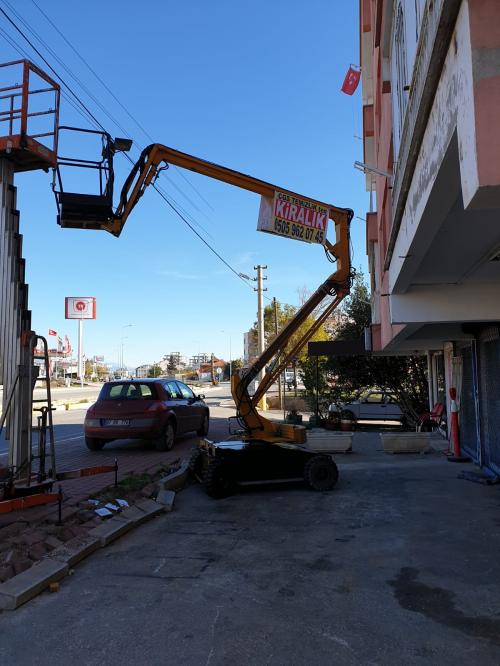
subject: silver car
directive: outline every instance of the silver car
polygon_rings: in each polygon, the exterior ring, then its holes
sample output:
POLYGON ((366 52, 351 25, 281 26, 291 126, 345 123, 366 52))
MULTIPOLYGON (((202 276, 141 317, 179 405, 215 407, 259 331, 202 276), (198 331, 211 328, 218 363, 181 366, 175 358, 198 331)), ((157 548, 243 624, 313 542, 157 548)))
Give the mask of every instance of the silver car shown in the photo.
MULTIPOLYGON (((365 394, 358 400, 352 402, 341 406, 341 412, 357 420, 386 420, 401 421, 403 418, 403 413, 399 404, 395 396, 391 393, 378 390, 371 390, 365 394)), ((329 412, 334 413, 339 411, 338 407, 333 404, 329 406, 329 412)))

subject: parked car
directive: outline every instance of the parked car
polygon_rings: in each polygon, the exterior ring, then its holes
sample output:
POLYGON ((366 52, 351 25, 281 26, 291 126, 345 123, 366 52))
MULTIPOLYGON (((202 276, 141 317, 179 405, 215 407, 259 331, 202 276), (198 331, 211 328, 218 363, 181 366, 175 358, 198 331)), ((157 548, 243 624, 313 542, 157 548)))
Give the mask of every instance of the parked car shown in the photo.
POLYGON ((404 416, 400 406, 395 396, 391 393, 378 390, 370 390, 358 400, 340 406, 340 410, 336 405, 329 405, 329 413, 337 413, 340 411, 342 415, 357 420, 385 420, 404 421, 404 416))
POLYGON ((100 450, 108 442, 118 439, 148 439, 153 441, 157 449, 163 451, 173 448, 175 436, 194 430, 199 436, 206 436, 209 428, 209 409, 203 399, 204 395, 195 395, 191 389, 183 383, 174 379, 162 378, 160 379, 118 380, 104 383, 97 400, 88 410, 85 418, 84 429, 86 445, 92 451, 100 450))

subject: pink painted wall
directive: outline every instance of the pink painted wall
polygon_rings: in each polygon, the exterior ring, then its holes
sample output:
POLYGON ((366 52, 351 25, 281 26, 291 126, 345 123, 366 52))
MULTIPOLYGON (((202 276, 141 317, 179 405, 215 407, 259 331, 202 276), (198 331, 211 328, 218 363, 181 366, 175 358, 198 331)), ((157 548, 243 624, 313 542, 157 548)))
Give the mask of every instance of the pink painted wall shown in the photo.
POLYGON ((475 113, 476 145, 478 165, 479 186, 491 186, 500 184, 500 125, 499 121, 500 113, 500 2, 496 0, 469 0, 469 21, 471 44, 473 54, 474 102, 475 113))

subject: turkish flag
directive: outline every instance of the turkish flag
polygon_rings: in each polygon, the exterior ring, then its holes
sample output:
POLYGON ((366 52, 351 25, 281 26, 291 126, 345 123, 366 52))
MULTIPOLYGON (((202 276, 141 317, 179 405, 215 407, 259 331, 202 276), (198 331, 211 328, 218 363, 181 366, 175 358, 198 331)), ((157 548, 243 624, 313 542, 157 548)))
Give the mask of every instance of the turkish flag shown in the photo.
POLYGON ((341 91, 348 95, 352 95, 356 90, 358 86, 360 80, 361 72, 361 68, 351 65, 348 70, 341 88, 341 91))
POLYGON ((50 329, 49 328, 48 334, 51 336, 57 336, 57 331, 50 329))

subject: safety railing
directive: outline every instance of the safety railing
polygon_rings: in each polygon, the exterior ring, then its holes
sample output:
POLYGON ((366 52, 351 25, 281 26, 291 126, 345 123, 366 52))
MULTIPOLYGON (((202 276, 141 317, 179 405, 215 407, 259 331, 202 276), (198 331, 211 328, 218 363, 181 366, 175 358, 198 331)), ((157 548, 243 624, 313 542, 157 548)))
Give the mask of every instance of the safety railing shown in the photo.
POLYGON ((60 86, 33 63, 27 60, 20 60, 0 64, 0 152, 10 154, 15 162, 17 150, 31 151, 36 154, 42 164, 32 160, 26 168, 40 168, 44 161, 55 165, 55 158, 57 152, 60 93, 60 86), (44 123, 44 118, 49 121, 44 123))

